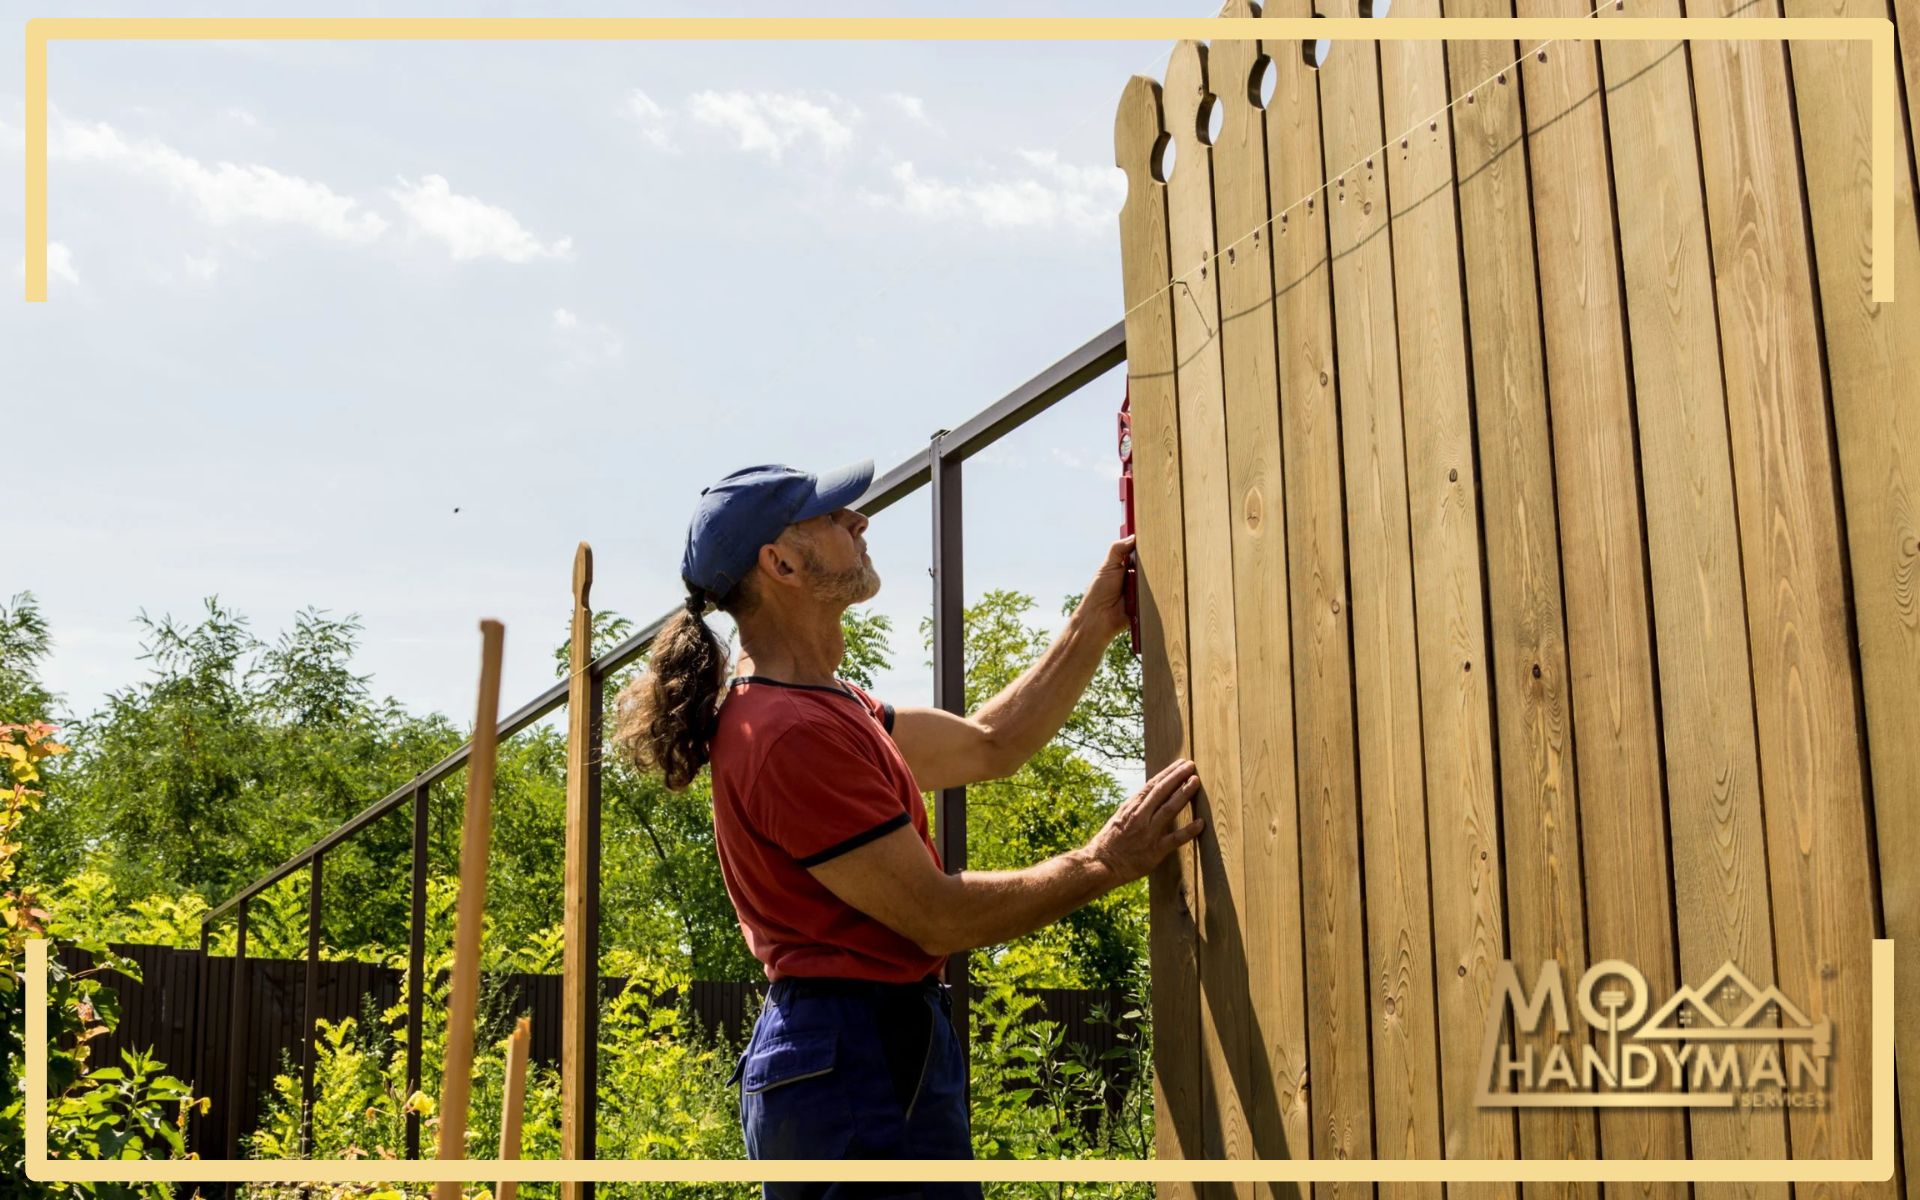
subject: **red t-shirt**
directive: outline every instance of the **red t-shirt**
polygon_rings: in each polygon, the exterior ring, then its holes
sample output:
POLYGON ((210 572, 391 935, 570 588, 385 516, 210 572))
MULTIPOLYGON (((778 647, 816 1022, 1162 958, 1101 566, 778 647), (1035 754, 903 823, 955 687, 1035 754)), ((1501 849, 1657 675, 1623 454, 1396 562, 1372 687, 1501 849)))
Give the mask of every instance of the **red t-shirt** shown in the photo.
POLYGON ((837 976, 910 983, 942 969, 946 958, 926 954, 915 942, 839 899, 806 869, 910 824, 939 868, 920 791, 890 734, 894 711, 852 683, 842 689, 744 676, 730 680, 710 754, 716 845, 723 876, 747 943, 771 980, 787 976, 837 976))

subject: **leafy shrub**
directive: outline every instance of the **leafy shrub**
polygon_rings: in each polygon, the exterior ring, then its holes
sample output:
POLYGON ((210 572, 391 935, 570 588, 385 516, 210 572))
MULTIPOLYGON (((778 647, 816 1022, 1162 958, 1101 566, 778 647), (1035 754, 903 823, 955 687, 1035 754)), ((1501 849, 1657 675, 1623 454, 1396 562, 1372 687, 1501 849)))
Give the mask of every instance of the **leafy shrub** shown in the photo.
MULTIPOLYGON (((738 1050, 728 1038, 704 1039, 697 1030, 684 969, 615 949, 602 962, 606 973, 627 978, 625 989, 604 1003, 600 1019, 598 1152, 608 1158, 739 1158, 745 1155, 733 1090, 726 1082, 738 1050)), ((431 1155, 438 1143, 439 1123, 435 1099, 440 1087, 445 1035, 446 982, 439 981, 423 1006, 422 1090, 412 1095, 406 1089, 404 1026, 406 995, 384 1012, 338 1022, 320 1021, 316 1058, 312 1158, 401 1158, 404 1154, 407 1111, 422 1113, 421 1153, 431 1155)), ((514 1018, 497 993, 482 997, 466 1143, 469 1158, 494 1158, 503 1103, 505 1058, 501 1041, 514 1018)), ((249 1139, 247 1153, 256 1158, 301 1158, 301 1087, 291 1066, 278 1076, 258 1132, 249 1139)), ((536 1064, 529 1067, 522 1131, 523 1158, 558 1158, 560 1151, 560 1082, 557 1070, 536 1064)), ((724 1200, 758 1195, 758 1187, 730 1184, 648 1185, 603 1185, 599 1193, 607 1198, 668 1196, 724 1200)), ((427 1195, 431 1188, 412 1184, 334 1188, 336 1197, 393 1200, 427 1195)), ((538 969, 554 951, 553 939, 542 937, 519 955, 495 955, 495 964, 506 969, 538 969)), ((430 947, 429 967, 435 979, 450 960, 450 946, 430 947)), ((558 1192, 550 1184, 525 1184, 519 1193, 528 1200, 547 1200, 558 1192)), ((286 1187, 249 1188, 250 1200, 292 1197, 286 1187)))
MULTIPOLYGON (((1008 956, 984 961, 972 973, 972 1119, 975 1157, 1007 1159, 1150 1158, 1154 1156, 1150 1025, 1137 1019, 1147 1006, 1147 976, 1140 970, 1127 980, 1130 1010, 1120 1015, 1096 1011, 1092 1020, 1114 1026, 1117 1044, 1096 1057, 1085 1045, 1066 1046, 1059 1023, 1033 1014, 1042 1002, 1024 988, 1035 986, 1024 960, 1008 956)), ((1143 1183, 1089 1184, 1007 1183, 989 1187, 996 1195, 1064 1198, 1106 1196, 1151 1200, 1154 1187, 1143 1183)))
MULTIPOLYGON (((54 1157, 140 1159, 185 1157, 184 1128, 190 1110, 207 1105, 145 1052, 125 1051, 120 1065, 96 1066, 90 1062, 90 1043, 117 1027, 116 996, 100 977, 110 970, 140 981, 138 964, 113 954, 102 941, 78 940, 75 944, 92 955, 94 967, 72 972, 49 953, 48 1152, 54 1157)), ((52 921, 39 900, 14 884, 21 828, 40 794, 28 786, 40 778, 40 763, 66 749, 52 740, 52 725, 0 725, 0 789, 0 886, 0 1000, 0 1056, 7 1079, 20 1080, 24 1073, 26 1001, 23 973, 27 940, 43 936, 52 921)), ((0 1197, 147 1197, 170 1200, 171 1190, 159 1185, 41 1184, 25 1179, 25 1094, 20 1088, 0 1110, 0 1197)))

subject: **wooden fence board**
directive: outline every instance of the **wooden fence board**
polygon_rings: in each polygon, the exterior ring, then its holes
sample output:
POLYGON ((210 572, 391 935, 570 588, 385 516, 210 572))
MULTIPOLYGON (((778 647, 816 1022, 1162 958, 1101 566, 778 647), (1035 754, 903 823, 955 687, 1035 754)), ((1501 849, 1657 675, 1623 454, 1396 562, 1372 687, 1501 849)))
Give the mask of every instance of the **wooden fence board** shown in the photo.
MULTIPOLYGON (((1498 884, 1482 898, 1477 885, 1498 881, 1498 819, 1494 808, 1473 448, 1453 185, 1452 139, 1446 126, 1396 155, 1401 132, 1446 106, 1446 52, 1437 42, 1382 42, 1379 49, 1381 141, 1389 147, 1355 166, 1344 187, 1334 179, 1333 221, 1356 216, 1362 229, 1388 212, 1392 258, 1407 477, 1407 528, 1413 573, 1415 625, 1380 645, 1380 683, 1405 715, 1382 733, 1393 775, 1374 785, 1360 776, 1367 841, 1367 916, 1375 976, 1375 1082, 1380 1128, 1390 1121, 1400 1137, 1397 1156, 1439 1157, 1441 1108, 1466 1093, 1447 1094, 1432 995, 1436 986, 1464 998, 1434 977, 1433 935, 1428 872, 1441 883, 1449 921, 1487 901, 1498 915, 1498 884), (1395 1063, 1394 1080, 1382 1088, 1385 1062, 1395 1063)), ((1416 0, 1393 14, 1438 18, 1439 0, 1416 0)), ((1473 1039, 1449 1039, 1470 1055, 1473 1039)))
MULTIPOLYGON (((1566 650, 1583 856, 1589 959, 1633 962, 1657 994, 1670 995, 1676 984, 1667 838, 1639 493, 1618 252, 1608 171, 1592 169, 1608 157, 1595 46, 1562 42, 1528 54, 1521 69, 1542 332, 1567 636, 1566 650)), ((1599 1115, 1600 1151, 1610 1157, 1683 1157, 1687 1152, 1685 1117, 1657 1109, 1609 1109, 1599 1115)), ((1586 12, 1585 0, 1518 0, 1517 16, 1570 16, 1586 12)), ((1687 1184, 1607 1184, 1608 1197, 1685 1197, 1687 1184)), ((1497 454, 1482 441, 1488 470, 1497 454)))
MULTIPOLYGON (((1294 675, 1294 751, 1298 781, 1304 962, 1309 1058, 1278 1083, 1283 1093, 1292 1088, 1289 1133, 1308 1120, 1311 1140, 1287 1142, 1300 1154, 1321 1154, 1320 1132, 1334 1117, 1323 1116, 1336 1095, 1333 1071, 1308 1071, 1319 1032, 1336 1020, 1351 1039, 1366 1039, 1365 962, 1355 919, 1360 885, 1355 876, 1338 877, 1338 862, 1322 862, 1334 847, 1352 846, 1359 781, 1354 730, 1354 654, 1346 545, 1346 501, 1340 455, 1340 407, 1334 381, 1331 266, 1325 209, 1316 198, 1325 179, 1318 80, 1294 39, 1261 43, 1273 67, 1273 96, 1267 105, 1267 171, 1273 216, 1270 228, 1281 378, 1281 466, 1286 484, 1286 562, 1294 675), (1289 207, 1303 196, 1314 196, 1310 206, 1289 207)), ((1276 0, 1264 8, 1268 17, 1301 17, 1309 13, 1309 0, 1276 0)), ((1367 1052, 1363 1040, 1349 1055, 1367 1052)))
MULTIPOLYGON (((1291 649, 1286 506, 1283 487, 1273 265, 1267 223, 1271 214, 1265 113, 1253 96, 1261 44, 1246 40, 1215 43, 1207 66, 1223 119, 1214 151, 1214 213, 1219 242, 1220 333, 1225 395, 1236 648, 1238 667, 1241 792, 1244 809, 1240 929, 1244 930, 1248 1013, 1243 1092, 1255 1156, 1263 1158, 1322 1156, 1311 1140, 1315 1129, 1332 1129, 1338 1136, 1326 1156, 1371 1157, 1369 1089, 1363 1076, 1352 1090, 1316 1089, 1317 1119, 1310 1123, 1305 1080, 1308 1057, 1301 910, 1301 847, 1296 790, 1294 674, 1291 649)), ((1223 16, 1251 17, 1249 0, 1229 0, 1223 16)), ((1289 1184, 1271 1190, 1292 1197, 1300 1190, 1289 1184)))
MULTIPOLYGON (((1468 305, 1474 328, 1501 330, 1501 336, 1471 338, 1492 659, 1488 679, 1496 709, 1508 897, 1509 956, 1527 968, 1552 960, 1576 978, 1588 961, 1570 690, 1567 668, 1554 480, 1530 195, 1518 46, 1502 42, 1449 44, 1449 94, 1476 89, 1473 102, 1454 106, 1451 113, 1468 305)), ((1594 1113, 1583 1109, 1550 1109, 1519 1113, 1520 1144, 1525 1157, 1592 1157, 1598 1153, 1594 1113)), ((1397 156, 1389 150, 1389 170, 1409 161, 1426 161, 1415 195, 1434 192, 1433 205, 1445 194, 1438 164, 1414 155, 1411 146, 1397 156)), ((1455 0, 1447 15, 1512 16, 1507 0, 1455 0)), ((1527 1195, 1599 1195, 1599 1185, 1528 1186, 1527 1195)), ((1520 1041, 1544 1055, 1552 1038, 1545 1030, 1520 1041)), ((1421 104, 1444 105, 1448 95, 1423 94, 1421 104)))
MULTIPOLYGON (((1910 175, 1895 179, 1894 256, 1900 300, 1879 306, 1870 301, 1869 76, 1865 47, 1797 41, 1790 49, 1825 340, 1849 554, 1861 687, 1865 702, 1885 935, 1904 949, 1897 961, 1897 990, 1908 999, 1920 993, 1920 902, 1920 880, 1909 859, 1920 834, 1920 707, 1913 702, 1920 673, 1920 406, 1913 401, 1920 360, 1920 241, 1910 175)), ((1906 1177, 1920 1170, 1920 1005, 1907 1000, 1898 1010, 1896 1040, 1906 1177)), ((1855 0, 1787 0, 1786 16, 1884 16, 1884 8, 1855 0)), ((1902 32, 1911 35, 1911 5, 1902 32)))
POLYGON ((1908 161, 1914 173, 1913 186, 1920 187, 1920 5, 1889 0, 1898 35, 1898 56, 1902 69, 1904 82, 1908 161))
MULTIPOLYGON (((1201 1084, 1207 1090, 1205 1143, 1213 1157, 1245 1157, 1252 1151, 1240 1084, 1247 1060, 1247 970, 1242 925, 1244 911, 1241 849, 1244 837, 1239 758, 1239 712, 1222 360, 1220 355, 1218 277, 1212 203, 1212 152, 1198 132, 1207 89, 1206 47, 1182 41, 1170 58, 1162 105, 1177 154, 1168 184, 1170 257, 1178 283, 1173 303, 1181 438, 1183 509, 1187 558, 1188 650, 1194 697, 1193 745, 1202 780, 1198 805, 1209 824, 1196 843, 1205 902, 1201 915, 1201 1084)), ((1233 1194, 1250 1197, 1251 1185, 1237 1184, 1233 1194)))
MULTIPOLYGON (((1154 716, 1145 729, 1145 770, 1151 775, 1176 758, 1192 757, 1186 643, 1187 619, 1180 441, 1175 391, 1175 365, 1165 182, 1157 175, 1156 150, 1165 137, 1159 84, 1135 75, 1124 89, 1115 122, 1115 157, 1127 180, 1127 195, 1120 216, 1128 357, 1128 394, 1132 416, 1143 700, 1154 716)), ((1199 1083, 1198 917, 1201 903, 1196 846, 1191 842, 1168 857, 1149 878, 1156 1156, 1163 1158, 1203 1157, 1204 1095, 1199 1083)), ((1197 1191, 1191 1183, 1165 1183, 1156 1188, 1160 1200, 1189 1200, 1197 1191)))
POLYGON ((1421 714, 1413 622, 1413 564, 1409 542, 1392 245, 1385 178, 1378 162, 1361 165, 1380 145, 1379 59, 1372 42, 1336 42, 1321 71, 1321 140, 1327 189, 1314 199, 1325 211, 1332 261, 1332 306, 1346 503, 1346 529, 1354 637, 1354 704, 1359 782, 1358 810, 1329 805, 1303 825, 1324 841, 1303 848, 1310 874, 1302 881, 1334 1005, 1324 1021, 1316 1007, 1312 1070, 1317 1088, 1313 1121, 1340 1156, 1360 1157, 1370 1140, 1356 1092, 1378 1076, 1395 1116, 1414 1119, 1415 1089, 1434 1086, 1434 1062, 1421 1032, 1424 1004, 1413 1004, 1409 1021, 1389 1021, 1386 1006, 1410 1001, 1413 953, 1425 926, 1416 901, 1425 890, 1425 846, 1406 842, 1425 818, 1421 796, 1421 714), (1370 1015, 1367 975, 1349 960, 1361 944, 1382 993, 1378 1012, 1370 1015), (1368 871, 1358 880, 1346 867, 1356 832, 1365 840, 1368 871), (1338 1126, 1322 1113, 1327 1082, 1338 1084, 1338 1126), (1372 1046, 1359 1034, 1371 1016, 1372 1046), (1381 1058, 1369 1072, 1369 1051, 1381 1058))
MULTIPOLYGON (((1772 900, 1776 968, 1811 1021, 1829 1016, 1840 1030, 1869 1028, 1874 897, 1862 883, 1871 855, 1835 484, 1795 133, 1783 96, 1789 92, 1785 45, 1768 41, 1696 43, 1689 47, 1710 228, 1744 573, 1772 900)), ((1851 1053, 1833 1061, 1826 1107, 1789 1113, 1792 1151, 1796 1157, 1870 1157, 1870 1061, 1851 1053)), ((1687 0, 1689 16, 1778 15, 1772 2, 1757 7, 1727 0, 1687 0)), ((1893 1196, 1890 1182, 1800 1185, 1796 1196, 1893 1196)))
MULTIPOLYGON (((1710 260, 1685 52, 1682 44, 1609 41, 1603 51, 1641 458, 1665 742, 1682 979, 1699 985, 1731 961, 1762 986, 1774 981, 1774 961, 1743 597, 1710 260)), ((1692 1153, 1698 1157, 1783 1157, 1787 1146, 1778 1111, 1735 1110, 1691 1113, 1692 1153)), ((1697 1195, 1786 1195, 1786 1185, 1699 1185, 1697 1195)), ((1679 16, 1677 0, 1632 0, 1623 10, 1631 16, 1679 16)))

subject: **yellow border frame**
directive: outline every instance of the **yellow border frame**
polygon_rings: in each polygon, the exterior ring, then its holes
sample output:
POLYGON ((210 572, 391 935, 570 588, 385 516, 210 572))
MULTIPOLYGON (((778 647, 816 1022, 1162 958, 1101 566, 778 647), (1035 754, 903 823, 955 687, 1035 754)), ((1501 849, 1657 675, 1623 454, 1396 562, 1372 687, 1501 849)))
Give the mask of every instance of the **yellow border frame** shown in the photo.
POLYGON ((1311 1159, 795 1160, 697 1159, 673 1160, 57 1160, 48 1158, 48 948, 44 938, 27 941, 26 1114, 26 1174, 32 1180, 54 1182, 219 1182, 224 1181, 419 1182, 448 1180, 726 1182, 777 1179, 805 1181, 912 1179, 946 1181, 1418 1182, 1561 1181, 1871 1182, 1891 1180, 1895 1167, 1894 1090, 1894 942, 1878 938, 1872 946, 1872 1148, 1871 1159, 1603 1159, 1585 1160, 1463 1159, 1311 1159))
POLYGON ((1894 24, 1886 17, 1834 18, 1426 18, 1347 18, 35 18, 25 24, 25 300, 47 301, 47 46, 52 41, 149 40, 460 40, 465 41, 664 40, 993 40, 997 41, 1102 40, 1275 40, 1324 38, 1361 41, 1458 40, 1603 40, 1704 41, 1807 40, 1866 41, 1872 45, 1871 98, 1871 299, 1878 304, 1894 300, 1894 193, 1897 110, 1894 24))
MULTIPOLYGON (((1864 40, 1872 45, 1872 300, 1883 303, 1894 299, 1895 29, 1887 18, 1621 18, 1402 18, 1386 21, 1351 18, 853 18, 421 19, 37 18, 25 27, 25 300, 47 300, 47 45, 54 40, 1177 40, 1331 38, 1337 40, 1864 40)), ((47 944, 38 939, 27 942, 26 1174, 46 1182, 268 1182, 292 1179, 330 1183, 493 1179, 525 1181, 714 1181, 892 1179, 1011 1181, 1270 1182, 1564 1181, 1865 1182, 1889 1180, 1894 1171, 1893 942, 1875 940, 1872 967, 1872 1158, 1839 1160, 1157 1160, 456 1160, 289 1160, 79 1161, 48 1158, 47 1039, 47 944)))

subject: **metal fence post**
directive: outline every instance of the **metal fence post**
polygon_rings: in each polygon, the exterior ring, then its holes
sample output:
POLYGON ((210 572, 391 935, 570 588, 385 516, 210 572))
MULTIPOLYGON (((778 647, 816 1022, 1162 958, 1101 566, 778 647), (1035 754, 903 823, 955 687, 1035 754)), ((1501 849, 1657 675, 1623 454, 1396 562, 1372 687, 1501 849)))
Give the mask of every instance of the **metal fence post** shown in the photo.
MULTIPOLYGON (((934 698, 936 707, 961 715, 965 712, 962 498, 960 459, 946 459, 944 441, 950 431, 941 430, 932 437, 930 457, 930 487, 932 515, 934 603, 934 698)), ((967 867, 965 787, 942 788, 937 798, 937 845, 944 868, 953 874, 967 867)), ((945 974, 955 996, 952 1016, 956 1032, 968 1050, 968 1089, 970 1098, 970 1015, 967 953, 950 954, 945 974)))
POLYGON ((315 1014, 318 1006, 319 949, 320 945, 322 881, 324 854, 315 854, 309 864, 309 920, 302 1014, 302 1152, 311 1156, 314 1096, 314 1079, 317 1035, 315 1014))
MULTIPOLYGON (((228 1083, 225 1158, 239 1159, 241 1113, 244 1106, 247 1072, 245 1058, 246 1038, 251 995, 247 984, 246 957, 249 897, 241 900, 236 909, 236 942, 230 993, 228 1061, 228 1083)), ((236 1195, 236 1185, 228 1184, 228 1196, 236 1195)))
POLYGON ((421 1116, 411 1105, 411 1098, 422 1091, 422 1052, 428 857, 428 818, 429 786, 423 785, 416 789, 413 798, 411 909, 409 928, 409 946, 408 999, 406 1016, 408 1109, 406 1121, 406 1157, 417 1160, 420 1150, 421 1116))
MULTIPOLYGON (((205 1034, 209 1004, 208 991, 211 971, 208 965, 211 937, 210 927, 203 916, 200 924, 199 955, 195 971, 195 1008, 190 1056, 192 1088, 198 1095, 207 1096, 212 1089, 206 1066, 205 1034)), ((205 1115, 196 1110, 190 1119, 189 1147, 205 1159, 207 1132, 205 1115)))

